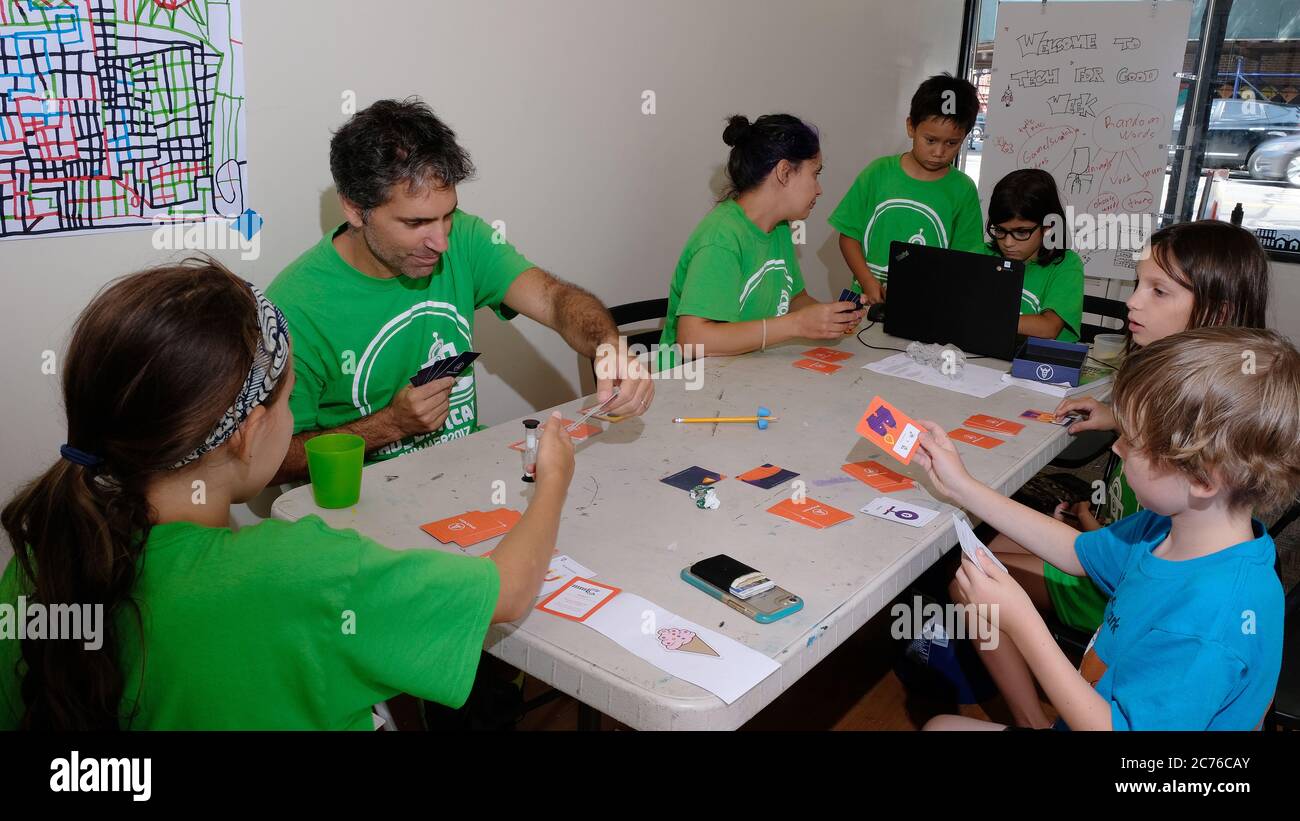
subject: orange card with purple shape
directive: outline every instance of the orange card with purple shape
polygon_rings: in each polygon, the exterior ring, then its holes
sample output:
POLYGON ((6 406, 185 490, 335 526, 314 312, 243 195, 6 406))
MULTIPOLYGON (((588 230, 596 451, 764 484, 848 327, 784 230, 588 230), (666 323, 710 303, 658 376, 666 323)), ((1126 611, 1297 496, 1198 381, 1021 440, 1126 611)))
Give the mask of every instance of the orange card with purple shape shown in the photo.
POLYGON ((1024 424, 984 414, 974 414, 965 420, 962 424, 969 427, 1017 436, 1024 428, 1024 424))
POLYGON ((856 432, 881 448, 904 465, 910 464, 913 455, 922 430, 919 425, 880 397, 876 396, 871 400, 866 411, 856 427, 856 432))
POLYGON ((842 366, 833 364, 815 359, 802 359, 794 362, 794 367, 805 369, 821 373, 829 374, 838 371, 842 366))
POLYGON ((818 360, 829 363, 837 363, 851 358, 852 354, 825 347, 817 347, 812 349, 802 352, 802 356, 818 360))
POLYGON ((955 440, 976 446, 986 449, 991 449, 1005 443, 1003 440, 970 431, 960 428, 949 431, 949 437, 955 440))

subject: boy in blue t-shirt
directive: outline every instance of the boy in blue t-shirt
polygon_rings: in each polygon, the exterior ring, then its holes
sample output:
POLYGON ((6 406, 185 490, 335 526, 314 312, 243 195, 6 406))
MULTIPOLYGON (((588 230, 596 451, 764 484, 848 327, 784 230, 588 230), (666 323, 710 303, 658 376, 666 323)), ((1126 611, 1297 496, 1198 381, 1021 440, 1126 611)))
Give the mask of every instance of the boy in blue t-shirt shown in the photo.
MULTIPOLYGON (((1281 664, 1284 595, 1276 573, 1274 544, 1252 512, 1281 508, 1300 492, 1300 354, 1284 337, 1264 329, 1209 327, 1171 335, 1132 354, 1114 384, 1114 411, 1120 435, 1114 449, 1124 459, 1126 477, 1143 510, 1101 530, 1083 533, 1001 495, 969 476, 951 440, 934 423, 925 423, 917 456, 940 492, 1065 572, 1088 576, 1109 598, 1103 621, 1076 672, 1015 578, 981 555, 979 568, 964 558, 956 580, 966 600, 984 609, 970 615, 994 625, 996 640, 1011 641, 1061 717, 1057 727, 1075 729, 1251 730, 1259 727, 1274 695, 1281 664)), ((926 729, 997 729, 1001 726, 958 716, 939 716, 926 729)))

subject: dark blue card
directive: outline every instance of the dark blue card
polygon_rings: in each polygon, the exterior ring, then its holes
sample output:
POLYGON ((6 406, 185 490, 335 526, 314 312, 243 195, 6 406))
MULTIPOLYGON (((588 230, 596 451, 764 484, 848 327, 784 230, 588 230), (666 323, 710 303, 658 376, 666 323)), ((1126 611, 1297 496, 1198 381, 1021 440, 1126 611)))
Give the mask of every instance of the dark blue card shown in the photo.
POLYGON ((706 478, 713 482, 717 482, 724 478, 721 474, 707 470, 698 466, 693 466, 661 479, 660 481, 683 490, 690 491, 696 486, 704 483, 706 478))

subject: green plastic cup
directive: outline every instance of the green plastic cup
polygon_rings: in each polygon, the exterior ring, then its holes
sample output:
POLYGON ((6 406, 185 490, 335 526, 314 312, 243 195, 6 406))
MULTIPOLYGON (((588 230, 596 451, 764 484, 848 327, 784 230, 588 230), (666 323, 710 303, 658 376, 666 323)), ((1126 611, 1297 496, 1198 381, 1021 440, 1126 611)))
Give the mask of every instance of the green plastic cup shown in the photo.
POLYGON ((309 439, 305 444, 309 475, 316 504, 322 508, 332 509, 348 507, 359 501, 365 446, 365 440, 360 436, 352 434, 326 434, 309 439))

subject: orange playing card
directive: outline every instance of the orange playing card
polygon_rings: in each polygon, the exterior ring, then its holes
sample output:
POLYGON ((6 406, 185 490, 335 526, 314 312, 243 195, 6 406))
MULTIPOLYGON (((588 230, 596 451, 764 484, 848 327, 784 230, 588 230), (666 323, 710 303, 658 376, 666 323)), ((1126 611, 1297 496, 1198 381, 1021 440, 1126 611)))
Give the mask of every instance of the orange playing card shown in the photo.
POLYGON ((949 437, 957 441, 959 441, 987 449, 992 449, 1004 443, 1005 441, 992 437, 959 428, 949 432, 949 437))
POLYGON ((773 476, 781 471, 781 467, 769 464, 752 469, 736 476, 737 479, 748 482, 761 480, 773 476))
POLYGON ((441 542, 446 543, 457 541, 462 538, 471 536, 482 529, 481 522, 477 517, 478 511, 469 511, 464 514, 451 517, 422 525, 421 529, 441 542))
POLYGON ((792 363, 796 367, 823 373, 833 373, 843 367, 814 359, 802 359, 792 363))
POLYGON ((1014 435, 1016 435, 1024 429, 1023 424, 983 414, 975 414, 965 420, 962 424, 969 427, 1014 435))
POLYGON ((819 360, 830 363, 839 362, 851 358, 852 354, 824 347, 818 347, 802 352, 802 355, 806 357, 819 360))
POLYGON ((802 505, 789 498, 767 509, 770 513, 819 529, 825 528, 853 518, 851 514, 808 497, 802 505))
POLYGON ((903 464, 910 464, 921 431, 921 427, 900 411, 878 396, 873 398, 856 428, 858 434, 880 447, 903 464))
POLYGON ((519 511, 506 508, 498 508, 491 511, 468 511, 463 514, 423 525, 420 528, 443 543, 454 542, 464 548, 477 543, 506 533, 518 522, 522 515, 519 511))
POLYGON ((868 460, 843 465, 841 469, 850 475, 879 490, 886 492, 911 487, 914 483, 909 478, 887 468, 874 460, 868 460))

